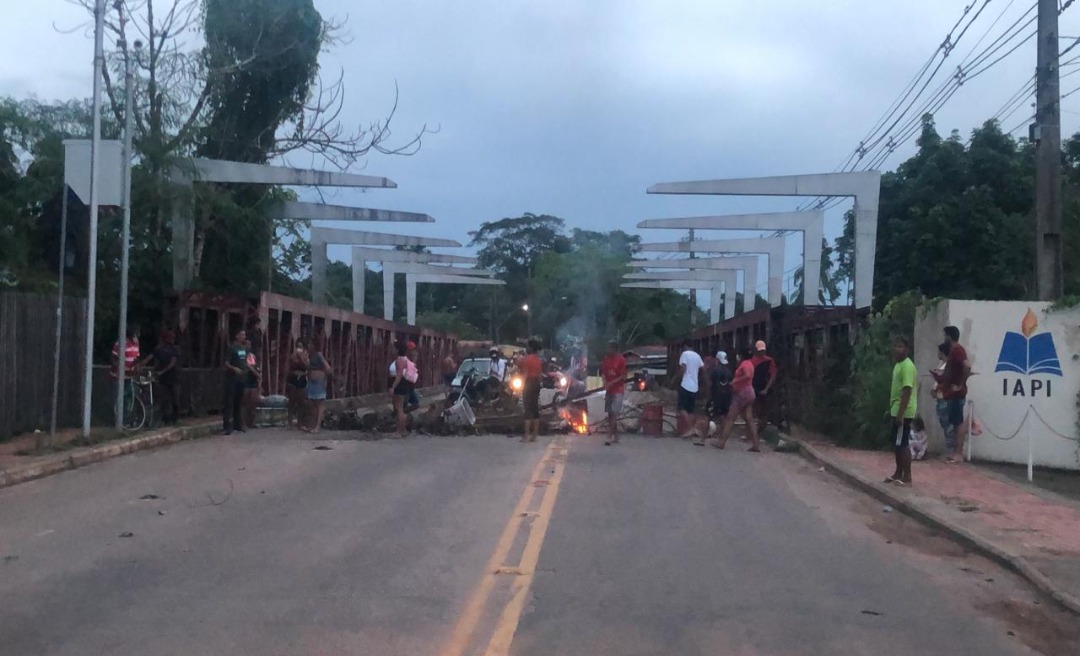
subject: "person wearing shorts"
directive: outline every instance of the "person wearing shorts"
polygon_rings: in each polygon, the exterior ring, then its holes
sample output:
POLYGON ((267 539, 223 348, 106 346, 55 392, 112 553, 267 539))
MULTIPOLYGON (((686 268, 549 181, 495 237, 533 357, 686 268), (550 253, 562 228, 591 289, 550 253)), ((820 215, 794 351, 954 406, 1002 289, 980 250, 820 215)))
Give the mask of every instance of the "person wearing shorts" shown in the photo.
POLYGON ((713 445, 720 449, 724 448, 733 430, 736 419, 741 416, 744 418, 751 443, 750 452, 760 452, 760 442, 757 426, 754 420, 754 405, 756 396, 753 385, 754 367, 750 350, 743 348, 737 353, 738 363, 731 385, 732 389, 732 397, 730 410, 727 415, 719 438, 713 445))
POLYGON ((402 438, 407 437, 407 421, 406 406, 410 397, 415 391, 415 385, 418 378, 418 371, 415 365, 408 356, 414 346, 411 342, 400 342, 397 347, 397 358, 395 362, 395 376, 390 389, 396 420, 397 435, 402 438))
POLYGON ((327 379, 332 372, 330 365, 323 354, 320 346, 318 344, 310 351, 308 364, 307 381, 305 388, 305 393, 308 400, 308 416, 314 416, 314 424, 310 429, 305 427, 303 430, 316 433, 320 432, 325 410, 324 403, 327 397, 328 383, 327 379))
POLYGON ((702 358, 693 348, 693 343, 688 340, 683 343, 683 351, 680 357, 678 375, 679 385, 677 406, 680 422, 681 437, 685 438, 697 432, 698 438, 694 444, 704 445, 704 438, 698 430, 696 412, 697 395, 700 388, 700 380, 704 365, 702 358))
POLYGON ((538 441, 540 413, 539 398, 541 386, 541 377, 543 369, 543 364, 539 357, 540 343, 535 340, 530 340, 528 344, 527 353, 519 365, 519 371, 523 377, 523 389, 522 398, 524 410, 524 427, 522 441, 524 443, 538 441))
POLYGON ((623 408, 627 370, 626 360, 619 350, 618 343, 613 340, 609 344, 608 351, 601 363, 601 375, 603 379, 605 388, 605 411, 608 416, 609 428, 609 439, 605 441, 605 445, 619 444, 619 423, 623 408))
POLYGON ((732 392, 731 385, 733 374, 730 368, 727 352, 718 351, 716 355, 716 363, 710 371, 709 375, 710 381, 710 391, 709 418, 716 421, 718 426, 722 426, 724 420, 730 411, 732 399, 732 392))
POLYGON ((885 479, 884 483, 893 483, 901 485, 912 484, 911 469, 912 458, 910 444, 912 422, 917 413, 917 401, 915 393, 916 367, 908 355, 909 345, 906 338, 898 337, 894 344, 894 354, 895 364, 893 369, 890 393, 890 437, 894 451, 896 466, 894 473, 885 479))

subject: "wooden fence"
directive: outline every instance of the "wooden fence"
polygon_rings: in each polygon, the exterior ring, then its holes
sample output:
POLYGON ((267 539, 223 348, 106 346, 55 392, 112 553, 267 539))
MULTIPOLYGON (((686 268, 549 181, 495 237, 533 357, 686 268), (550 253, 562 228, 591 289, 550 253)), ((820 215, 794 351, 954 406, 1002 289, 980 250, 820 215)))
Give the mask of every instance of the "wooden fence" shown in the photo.
POLYGON ((445 356, 456 352, 457 338, 426 329, 397 324, 378 318, 266 292, 252 298, 205 292, 186 291, 171 297, 167 302, 166 323, 177 331, 182 367, 187 371, 198 370, 206 372, 208 382, 203 391, 205 405, 220 399, 225 355, 232 336, 240 329, 250 328, 254 319, 259 319, 259 328, 248 331, 263 372, 261 393, 265 395, 284 394, 288 360, 299 338, 306 338, 322 345, 322 351, 334 370, 328 389, 329 398, 355 397, 386 391, 389 365, 395 357, 394 344, 400 340, 412 340, 418 345, 419 387, 440 384, 439 364, 445 356))
MULTIPOLYGON (((56 319, 56 297, 25 293, 0 291, 0 439, 8 439, 14 435, 39 430, 48 431, 50 423, 56 319)), ((66 297, 63 306, 63 331, 61 336, 58 417, 58 426, 78 426, 82 415, 82 382, 86 317, 85 298, 66 297)))
MULTIPOLYGON (((223 382, 223 363, 231 335, 258 318, 262 324, 251 334, 263 371, 262 394, 283 394, 289 356, 301 336, 322 344, 324 354, 335 369, 328 388, 329 398, 346 398, 386 392, 388 367, 395 354, 393 345, 400 340, 414 340, 419 348, 420 388, 439 384, 439 364, 446 355, 456 353, 456 337, 270 293, 251 298, 205 292, 176 293, 166 301, 162 324, 145 328, 142 341, 142 358, 150 354, 162 327, 175 328, 181 353, 180 390, 182 414, 200 416, 220 411, 223 382)), ((0 440, 35 430, 48 431, 50 422, 56 307, 56 297, 14 292, 0 292, 0 440)), ((58 414, 58 427, 80 426, 82 415, 82 380, 84 367, 85 299, 67 298, 64 305, 64 328, 62 338, 58 414)), ((111 423, 114 388, 110 381, 107 366, 95 366, 92 413, 95 423, 111 423)))

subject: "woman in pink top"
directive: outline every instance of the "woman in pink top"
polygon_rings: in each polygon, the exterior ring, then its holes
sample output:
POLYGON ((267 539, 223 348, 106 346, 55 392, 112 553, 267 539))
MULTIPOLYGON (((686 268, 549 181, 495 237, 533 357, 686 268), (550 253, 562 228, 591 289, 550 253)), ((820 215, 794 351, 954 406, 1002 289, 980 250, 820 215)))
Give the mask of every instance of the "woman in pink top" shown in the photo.
POLYGON ((407 398, 414 392, 418 377, 418 369, 412 358, 416 358, 416 345, 411 341, 407 343, 399 343, 397 350, 398 356, 395 362, 395 376, 390 388, 396 419, 396 426, 399 437, 403 438, 408 435, 408 419, 406 409, 407 398))
POLYGON ((738 352, 738 358, 739 364, 736 370, 731 384, 733 397, 730 410, 725 419, 720 436, 713 445, 720 449, 724 448, 733 429, 735 421, 740 415, 744 418, 752 445, 749 451, 754 452, 760 452, 760 445, 758 433, 753 414, 753 407, 756 396, 753 387, 754 367, 749 349, 742 348, 738 352))

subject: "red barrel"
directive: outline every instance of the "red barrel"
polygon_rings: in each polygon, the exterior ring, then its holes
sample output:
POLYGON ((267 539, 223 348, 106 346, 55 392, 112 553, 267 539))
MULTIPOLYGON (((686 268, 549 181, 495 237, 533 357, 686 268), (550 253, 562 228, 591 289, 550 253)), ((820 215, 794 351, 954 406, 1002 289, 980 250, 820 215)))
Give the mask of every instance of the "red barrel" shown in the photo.
POLYGON ((663 404, 649 404, 642 407, 641 422, 641 429, 644 434, 655 436, 663 436, 663 404))

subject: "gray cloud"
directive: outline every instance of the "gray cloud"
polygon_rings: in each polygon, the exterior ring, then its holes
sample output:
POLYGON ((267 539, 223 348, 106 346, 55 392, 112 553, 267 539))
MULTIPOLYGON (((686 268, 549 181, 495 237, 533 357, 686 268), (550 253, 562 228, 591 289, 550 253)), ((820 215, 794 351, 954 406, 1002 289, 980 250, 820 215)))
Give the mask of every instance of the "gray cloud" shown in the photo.
MULTIPOLYGON (((901 4, 853 0, 746 2, 706 0, 547 0, 464 0, 453 3, 407 0, 364 4, 362 13, 349 0, 315 0, 324 16, 348 17, 349 41, 325 54, 321 64, 327 78, 343 69, 347 86, 346 117, 361 124, 383 115, 391 104, 395 81, 402 92, 395 130, 404 140, 423 124, 442 127, 413 158, 371 157, 365 171, 397 179, 399 190, 335 193, 334 202, 424 211, 438 218, 430 234, 462 239, 482 221, 529 211, 562 215, 573 227, 632 230, 640 218, 789 208, 787 200, 647 197, 643 189, 652 182, 710 177, 768 175, 832 170, 853 148, 957 20, 968 0, 912 0, 901 4)), ((8 7, 0 33, 0 93, 54 98, 89 94, 90 45, 84 29, 65 36, 51 26, 76 26, 84 17, 64 0, 40 0, 8 7)), ((938 116, 939 129, 967 132, 994 113, 1034 70, 1034 41, 988 74, 964 87, 938 116)), ((1006 4, 992 2, 943 69, 953 70, 1006 4)), ((1080 34, 1080 9, 1071 9, 1062 20, 1062 34, 1080 34)), ((1065 130, 1076 126, 1079 94, 1065 103, 1065 130)), ((1020 2, 994 30, 1012 22, 1031 2, 1020 2)), ((915 149, 910 143, 889 160, 889 168, 915 149)), ((840 209, 830 216, 829 233, 838 232, 840 209)), ((1080 84, 1075 77, 1062 83, 1065 92, 1080 84)))

